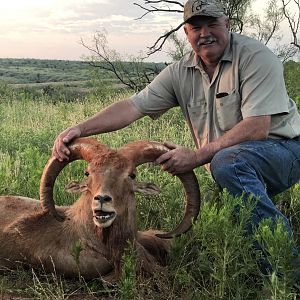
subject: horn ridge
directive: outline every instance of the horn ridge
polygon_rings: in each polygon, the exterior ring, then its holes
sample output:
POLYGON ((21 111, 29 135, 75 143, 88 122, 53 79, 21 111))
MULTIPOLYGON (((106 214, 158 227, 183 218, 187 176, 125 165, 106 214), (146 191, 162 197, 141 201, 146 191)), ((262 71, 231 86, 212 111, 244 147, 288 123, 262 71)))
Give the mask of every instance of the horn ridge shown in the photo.
POLYGON ((122 147, 119 151, 123 155, 124 155, 128 158, 133 161, 136 166, 143 164, 147 162, 151 162, 155 160, 161 155, 169 151, 169 148, 168 148, 161 143, 160 142, 148 141, 135 141, 127 144, 122 147))
POLYGON ((181 235, 188 231, 192 226, 193 222, 197 219, 200 211, 201 199, 200 191, 198 181, 193 171, 187 173, 176 175, 179 178, 183 185, 185 190, 185 210, 184 215, 181 221, 174 230, 169 232, 155 235, 161 238, 168 239, 176 237, 181 235))
MULTIPOLYGON (((197 219, 200 209, 201 199, 199 185, 195 173, 193 171, 182 174, 175 175, 177 176, 183 185, 185 192, 185 212, 181 222, 177 225, 175 229, 169 232, 162 234, 157 234, 157 236, 163 238, 167 239, 175 237, 180 235, 184 233, 190 229, 192 225, 193 220, 197 219)), ((161 155, 165 153, 170 150, 170 149, 165 146, 161 143, 157 142, 141 141, 135 141, 127 144, 121 148, 122 154, 130 158, 134 162, 136 166, 147 162, 151 162, 157 159, 161 155)))
POLYGON ((50 213, 55 219, 59 221, 63 221, 64 217, 62 216, 56 211, 55 204, 53 197, 53 190, 56 179, 62 170, 70 163, 76 160, 82 159, 88 162, 91 160, 94 154, 106 147, 93 138, 76 138, 69 146, 70 153, 69 160, 61 162, 54 157, 50 158, 45 166, 41 177, 40 184, 40 200, 41 206, 43 210, 50 213))

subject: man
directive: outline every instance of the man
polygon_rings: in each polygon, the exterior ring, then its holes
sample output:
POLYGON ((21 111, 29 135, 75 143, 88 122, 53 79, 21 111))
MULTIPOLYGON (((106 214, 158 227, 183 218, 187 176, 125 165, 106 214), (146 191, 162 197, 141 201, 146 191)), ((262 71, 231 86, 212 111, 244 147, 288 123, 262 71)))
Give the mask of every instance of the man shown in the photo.
POLYGON ((216 0, 206 1, 188 0, 184 8, 184 29, 188 40, 194 50, 177 62, 167 67, 142 91, 125 100, 113 104, 86 121, 62 132, 56 139, 52 153, 60 160, 68 159, 69 152, 67 145, 73 138, 118 130, 147 115, 155 119, 172 107, 180 106, 193 135, 197 147, 195 151, 169 143, 165 144, 172 150, 159 157, 157 162, 161 164, 163 169, 173 174, 185 172, 204 165, 210 169, 215 180, 221 188, 227 188, 232 195, 254 196, 258 201, 253 213, 252 225, 257 226, 262 219, 271 218, 275 223, 278 217, 282 217, 291 236, 292 231, 287 218, 279 212, 270 198, 287 189, 300 179, 300 118, 295 103, 288 97, 284 82, 282 64, 270 50, 259 42, 244 36, 229 32, 229 22, 220 3, 216 0))

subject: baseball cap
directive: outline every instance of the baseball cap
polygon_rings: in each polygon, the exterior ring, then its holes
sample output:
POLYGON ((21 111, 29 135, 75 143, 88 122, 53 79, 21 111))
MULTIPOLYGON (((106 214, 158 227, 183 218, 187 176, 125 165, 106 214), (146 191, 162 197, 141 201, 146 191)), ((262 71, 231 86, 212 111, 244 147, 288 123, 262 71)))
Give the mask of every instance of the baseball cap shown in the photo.
POLYGON ((184 22, 186 22, 191 18, 195 16, 201 16, 220 17, 225 15, 225 13, 223 5, 217 0, 189 0, 185 3, 184 8, 184 22))

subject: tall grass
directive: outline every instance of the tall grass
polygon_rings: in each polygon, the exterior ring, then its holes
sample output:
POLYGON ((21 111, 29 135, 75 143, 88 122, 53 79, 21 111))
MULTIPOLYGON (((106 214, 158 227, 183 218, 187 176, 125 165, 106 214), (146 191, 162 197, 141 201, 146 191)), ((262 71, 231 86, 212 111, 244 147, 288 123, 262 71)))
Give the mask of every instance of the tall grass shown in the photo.
MULTIPOLYGON (((119 299, 276 299, 296 299, 297 293, 290 278, 291 271, 290 242, 280 223, 272 233, 269 229, 268 223, 264 222, 253 236, 245 235, 244 228, 251 214, 251 205, 243 202, 238 198, 233 198, 225 191, 219 194, 210 175, 200 168, 195 171, 200 185, 203 200, 200 219, 196 221, 192 230, 183 236, 173 240, 170 265, 152 278, 135 277, 135 250, 129 247, 124 258, 123 277, 117 285, 109 285, 99 279, 89 282, 78 280, 68 281, 54 274, 48 276, 42 272, 21 270, 17 271, 5 270, 0 277, 1 293, 25 293, 35 299, 69 299, 74 294, 85 295, 81 298, 92 299, 104 297, 119 299), (272 265, 274 272, 269 275, 262 275, 256 262, 262 256, 251 247, 254 239, 264 243, 269 254, 269 261, 272 265), (236 206, 240 206, 240 216, 238 222, 235 216, 236 206), (15 282, 17 277, 24 278, 15 282)), ((68 103, 47 101, 42 99, 38 102, 17 97, 10 91, 5 91, 0 98, 0 189, 0 194, 12 194, 38 198, 39 180, 44 166, 50 155, 54 139, 62 130, 92 115, 108 104, 129 95, 122 93, 117 96, 98 99, 90 97, 80 102, 68 103)), ((151 227, 166 230, 173 228, 182 218, 184 206, 184 197, 182 187, 177 179, 161 171, 159 167, 139 166, 138 179, 155 183, 162 188, 162 194, 154 197, 137 195, 138 225, 141 230, 151 227)), ((193 148, 192 139, 179 111, 174 110, 169 112, 159 120, 153 122, 149 118, 145 118, 118 132, 97 136, 98 140, 114 149, 130 141, 143 139, 161 141, 167 140, 193 148)), ((55 197, 57 204, 69 204, 76 200, 74 196, 64 193, 64 186, 70 181, 83 179, 84 162, 75 162, 63 170, 56 183, 55 197)), ((295 229, 295 237, 298 244, 300 231, 300 185, 296 184, 290 191, 276 197, 275 201, 284 200, 289 204, 284 208, 295 229)))

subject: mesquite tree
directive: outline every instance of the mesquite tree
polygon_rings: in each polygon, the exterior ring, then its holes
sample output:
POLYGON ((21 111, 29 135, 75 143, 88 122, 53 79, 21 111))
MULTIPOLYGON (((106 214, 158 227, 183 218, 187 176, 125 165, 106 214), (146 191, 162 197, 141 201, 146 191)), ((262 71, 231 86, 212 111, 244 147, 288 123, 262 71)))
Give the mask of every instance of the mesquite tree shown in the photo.
MULTIPOLYGON (((159 0, 144 0, 144 4, 136 3, 132 3, 140 8, 145 11, 138 19, 140 19, 151 13, 178 13, 179 15, 178 19, 181 21, 177 27, 171 29, 157 38, 153 45, 149 47, 147 52, 148 56, 153 54, 162 49, 167 39, 169 38, 181 28, 183 24, 182 20, 184 5, 185 1, 159 0)), ((222 3, 225 9, 226 15, 229 17, 232 31, 242 32, 244 27, 245 17, 246 13, 250 6, 252 0, 228 0, 230 1, 221 0, 222 3)))
POLYGON ((252 12, 249 15, 247 27, 245 31, 246 34, 256 39, 269 46, 271 41, 272 41, 273 46, 271 47, 274 53, 284 62, 293 57, 300 49, 299 44, 297 47, 297 33, 299 28, 299 24, 300 10, 298 6, 298 11, 294 9, 294 13, 292 15, 290 12, 292 1, 284 2, 287 0, 268 0, 265 11, 263 16, 259 15, 258 13, 252 12), (289 43, 282 43, 282 36, 280 33, 280 25, 282 25, 284 21, 288 21, 291 29, 293 40, 289 43))
POLYGON ((300 21, 300 0, 281 0, 283 8, 283 13, 289 24, 290 29, 292 33, 293 39, 291 43, 293 45, 300 51, 299 31, 300 21), (292 13, 292 4, 295 9, 292 13))
MULTIPOLYGON (((300 8, 299 0, 269 0, 266 7, 265 15, 263 19, 257 13, 253 13, 251 9, 252 0, 220 0, 224 6, 226 14, 230 20, 230 30, 236 32, 248 34, 268 45, 271 40, 277 40, 276 47, 272 50, 284 61, 294 56, 296 52, 300 52, 299 38, 300 8), (293 39, 289 45, 283 45, 281 42, 281 37, 278 33, 280 28, 279 25, 285 20, 287 20, 292 34, 293 39)), ((163 65, 146 65, 144 62, 145 57, 141 56, 131 57, 129 62, 124 63, 124 57, 121 57, 116 51, 109 49, 105 33, 101 33, 97 32, 94 36, 92 43, 88 45, 82 39, 81 44, 90 51, 91 55, 87 61, 91 65, 97 68, 111 72, 122 83, 134 90, 140 90, 152 80, 154 76, 161 71, 163 65)), ((170 57, 174 60, 178 60, 186 52, 185 41, 181 39, 176 35, 178 30, 183 26, 183 10, 185 1, 161 0, 139 0, 141 1, 132 3, 142 9, 142 14, 136 19, 141 19, 150 14, 170 13, 174 14, 178 14, 178 25, 174 28, 162 33, 148 48, 147 57, 163 49, 167 40, 170 40, 176 50, 169 51, 170 57)))

